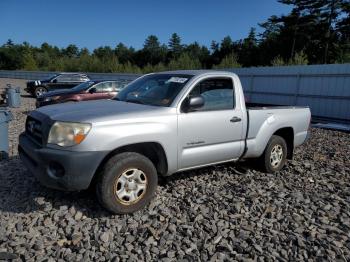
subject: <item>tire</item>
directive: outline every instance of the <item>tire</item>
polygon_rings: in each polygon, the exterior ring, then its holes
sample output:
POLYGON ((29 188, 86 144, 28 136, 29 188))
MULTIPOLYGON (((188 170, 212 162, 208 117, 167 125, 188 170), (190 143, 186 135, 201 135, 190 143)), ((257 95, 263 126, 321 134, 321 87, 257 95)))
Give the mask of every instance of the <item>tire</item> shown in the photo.
POLYGON ((45 87, 41 86, 39 86, 35 88, 34 92, 34 96, 37 98, 41 95, 42 95, 48 92, 48 91, 45 87))
POLYGON ((154 195, 158 184, 158 177, 156 169, 151 161, 141 154, 130 152, 126 152, 113 156, 104 166, 98 177, 96 188, 97 197, 102 206, 114 214, 125 214, 132 213, 146 206, 150 202, 154 195))
POLYGON ((286 142, 282 137, 275 135, 273 135, 270 139, 263 154, 260 158, 260 165, 263 170, 264 171, 268 173, 274 173, 280 171, 284 166, 286 162, 287 154, 287 146, 286 142))

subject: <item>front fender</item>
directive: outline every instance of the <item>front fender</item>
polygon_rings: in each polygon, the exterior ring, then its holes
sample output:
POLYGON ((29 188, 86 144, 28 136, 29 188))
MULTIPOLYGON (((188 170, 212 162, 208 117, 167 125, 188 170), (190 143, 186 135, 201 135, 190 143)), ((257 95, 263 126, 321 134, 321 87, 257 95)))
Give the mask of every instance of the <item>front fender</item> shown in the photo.
POLYGON ((93 125, 91 130, 86 139, 80 145, 76 146, 74 150, 79 151, 113 151, 118 148, 125 146, 134 144, 154 142, 159 144, 163 147, 166 157, 168 160, 168 172, 171 173, 177 171, 177 132, 176 117, 169 117, 169 116, 163 119, 164 122, 158 121, 127 122, 115 124, 116 123, 110 124, 93 125))

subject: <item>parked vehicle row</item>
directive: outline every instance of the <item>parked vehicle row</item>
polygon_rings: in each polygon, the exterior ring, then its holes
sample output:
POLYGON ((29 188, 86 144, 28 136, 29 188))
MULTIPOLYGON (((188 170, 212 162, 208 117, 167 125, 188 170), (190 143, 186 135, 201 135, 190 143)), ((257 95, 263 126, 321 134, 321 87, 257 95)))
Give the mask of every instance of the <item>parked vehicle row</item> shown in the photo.
POLYGON ((25 90, 37 99, 36 104, 36 108, 48 105, 69 102, 77 102, 90 100, 109 99, 113 98, 127 83, 114 80, 91 80, 86 74, 76 73, 60 73, 62 74, 57 74, 50 78, 45 80, 28 81, 25 90))
POLYGON ((149 74, 142 76, 122 89, 115 98, 109 100, 89 101, 42 107, 30 113, 27 118, 25 132, 19 136, 19 154, 25 165, 38 179, 45 186, 62 190, 78 191, 95 185, 97 197, 104 207, 114 213, 130 213, 140 209, 149 203, 155 194, 159 176, 168 176, 182 171, 220 163, 252 158, 257 160, 266 172, 277 172, 283 168, 287 159, 292 158, 295 147, 300 145, 306 140, 311 116, 309 107, 250 107, 245 101, 243 91, 239 77, 233 73, 220 71, 194 71, 188 70, 149 74))
POLYGON ((50 79, 32 81, 28 81, 25 90, 29 93, 36 97, 38 97, 48 92, 48 91, 60 89, 68 89, 90 80, 90 79, 86 74, 74 73, 63 73, 52 76, 50 79))
POLYGON ((88 81, 80 84, 76 86, 71 89, 65 89, 53 91, 48 92, 38 97, 36 103, 36 107, 39 107, 47 105, 60 103, 85 101, 89 100, 108 99, 115 97, 118 92, 125 86, 118 81, 106 80, 102 81, 88 81))

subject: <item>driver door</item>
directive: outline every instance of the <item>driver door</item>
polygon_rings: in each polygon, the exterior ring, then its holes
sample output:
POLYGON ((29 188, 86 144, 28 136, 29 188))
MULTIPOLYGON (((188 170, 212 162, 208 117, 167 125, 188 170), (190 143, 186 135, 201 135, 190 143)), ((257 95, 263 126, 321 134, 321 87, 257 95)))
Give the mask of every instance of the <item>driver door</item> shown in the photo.
POLYGON ((84 101, 85 100, 93 100, 104 99, 105 97, 105 83, 107 82, 102 82, 90 87, 88 91, 82 95, 84 101), (91 88, 92 89, 94 88, 97 90, 93 93, 90 93, 91 88))
POLYGON ((181 111, 178 116, 178 166, 180 170, 233 160, 237 159, 242 154, 244 146, 243 137, 242 110, 236 107, 237 101, 234 93, 233 78, 208 78, 203 80, 196 84, 189 94, 189 97, 201 95, 204 99, 205 103, 203 107, 198 110, 186 113, 181 111))
POLYGON ((70 85, 70 81, 71 81, 70 75, 66 74, 68 75, 63 74, 58 76, 49 83, 48 86, 50 90, 63 89, 67 89, 71 87, 70 85))

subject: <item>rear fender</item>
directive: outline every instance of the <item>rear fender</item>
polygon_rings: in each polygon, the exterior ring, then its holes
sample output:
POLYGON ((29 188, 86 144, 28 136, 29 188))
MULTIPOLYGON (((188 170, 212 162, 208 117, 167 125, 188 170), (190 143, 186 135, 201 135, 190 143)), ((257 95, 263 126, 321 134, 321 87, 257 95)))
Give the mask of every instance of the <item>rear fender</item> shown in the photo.
POLYGON ((273 134, 274 134, 279 130, 285 128, 290 128, 290 125, 277 116, 273 115, 270 115, 264 122, 261 126, 256 136, 254 137, 249 137, 248 135, 247 143, 247 147, 248 149, 245 158, 255 158, 260 157, 263 153, 269 141, 273 134))

